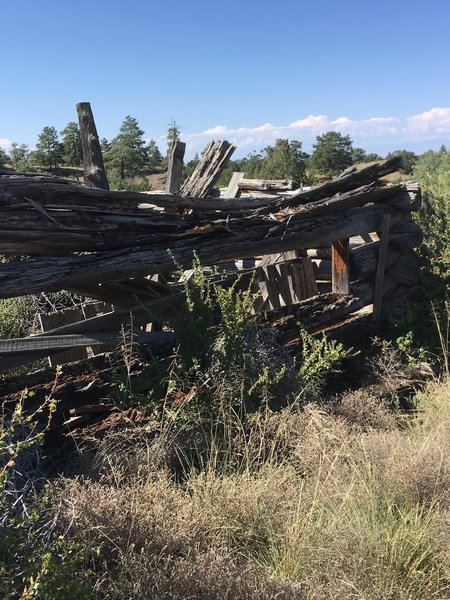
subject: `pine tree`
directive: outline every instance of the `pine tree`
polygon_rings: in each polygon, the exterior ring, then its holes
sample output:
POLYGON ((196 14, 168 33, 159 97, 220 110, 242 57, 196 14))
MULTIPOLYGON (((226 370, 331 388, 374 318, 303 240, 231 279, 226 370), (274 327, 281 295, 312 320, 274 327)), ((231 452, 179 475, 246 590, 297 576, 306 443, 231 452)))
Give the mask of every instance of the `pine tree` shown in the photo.
POLYGON ((143 139, 144 131, 139 128, 138 123, 136 119, 128 115, 123 122, 118 135, 112 140, 110 148, 105 154, 105 161, 109 167, 116 169, 121 180, 137 174, 142 170, 148 159, 146 144, 143 139))
POLYGON ((261 166, 259 176, 266 179, 292 179, 299 184, 304 181, 308 154, 302 151, 302 146, 301 142, 294 140, 290 141, 287 139, 277 139, 275 145, 264 148, 265 157, 261 166))
POLYGON ((5 165, 9 162, 10 158, 4 150, 0 147, 0 167, 4 166, 5 165))
POLYGON ((147 145, 148 167, 152 170, 158 170, 162 168, 163 164, 163 157, 154 139, 150 139, 147 145))
POLYGON ((313 152, 311 156, 311 166, 319 173, 326 176, 330 176, 337 175, 353 164, 352 153, 353 150, 351 137, 347 136, 343 136, 340 132, 334 131, 329 131, 321 136, 317 136, 316 141, 313 147, 313 152))
POLYGON ((53 127, 45 126, 39 136, 34 155, 36 160, 43 166, 49 168, 55 168, 62 162, 63 154, 63 147, 59 140, 57 130, 53 127))
POLYGON ((15 169, 20 168, 21 163, 23 163, 27 158, 29 154, 29 147, 25 144, 19 144, 15 142, 12 142, 10 152, 11 163, 15 169))
POLYGON ((78 124, 75 122, 69 122, 65 128, 60 133, 62 136, 62 143, 64 151, 64 164, 71 166, 81 166, 83 162, 83 156, 81 138, 78 124))

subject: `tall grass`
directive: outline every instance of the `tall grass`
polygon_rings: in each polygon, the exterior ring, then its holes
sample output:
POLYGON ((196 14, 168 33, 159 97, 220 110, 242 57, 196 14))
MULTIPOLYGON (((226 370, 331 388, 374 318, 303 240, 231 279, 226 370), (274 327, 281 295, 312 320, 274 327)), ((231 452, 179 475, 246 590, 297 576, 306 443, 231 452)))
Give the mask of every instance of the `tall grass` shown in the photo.
POLYGON ((111 598, 244 598, 425 600, 450 598, 450 555, 448 551, 450 515, 447 498, 450 491, 450 385, 434 384, 421 398, 422 418, 400 430, 394 426, 392 416, 371 398, 353 396, 327 412, 312 405, 301 411, 292 406, 274 414, 266 409, 253 416, 250 424, 242 422, 242 416, 223 407, 221 423, 215 423, 209 432, 203 431, 204 443, 195 443, 183 457, 183 477, 176 476, 174 461, 181 439, 171 433, 153 440, 137 434, 133 444, 111 457, 112 438, 100 444, 89 477, 67 480, 58 494, 63 506, 60 526, 68 528, 70 535, 97 549, 97 591, 111 598), (368 422, 366 401, 372 405, 374 417, 368 422))

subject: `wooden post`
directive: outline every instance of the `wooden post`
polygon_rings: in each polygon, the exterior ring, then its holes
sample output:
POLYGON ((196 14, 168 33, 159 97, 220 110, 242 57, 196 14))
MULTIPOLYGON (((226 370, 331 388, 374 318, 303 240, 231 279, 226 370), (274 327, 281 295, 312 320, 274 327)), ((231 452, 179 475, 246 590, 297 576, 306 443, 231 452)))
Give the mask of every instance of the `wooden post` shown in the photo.
POLYGON ((109 190, 109 186, 105 171, 101 149, 99 140, 90 104, 87 102, 77 103, 76 108, 78 115, 84 162, 84 180, 87 185, 107 190, 109 190))
POLYGON ((375 284, 373 304, 373 314, 372 316, 373 320, 379 320, 381 313, 385 270, 388 248, 390 227, 391 223, 391 214, 386 214, 383 220, 381 234, 380 244, 377 268, 375 284))
POLYGON ((349 294, 350 289, 349 270, 349 238, 346 238, 333 242, 332 247, 332 292, 339 294, 349 294))
POLYGON ((234 172, 231 178, 227 188, 224 195, 225 198, 237 198, 239 191, 239 182, 244 178, 245 174, 244 172, 234 172))
POLYGON ((167 194, 179 194, 181 185, 183 162, 186 145, 184 142, 176 141, 172 146, 169 156, 167 179, 165 190, 167 194))

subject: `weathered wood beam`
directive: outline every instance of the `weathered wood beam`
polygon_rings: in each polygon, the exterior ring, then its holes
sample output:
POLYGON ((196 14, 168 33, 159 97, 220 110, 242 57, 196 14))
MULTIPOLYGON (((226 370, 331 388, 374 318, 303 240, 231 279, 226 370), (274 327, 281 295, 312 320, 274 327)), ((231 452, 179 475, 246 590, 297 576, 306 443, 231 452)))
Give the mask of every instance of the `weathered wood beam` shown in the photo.
MULTIPOLYGON (((31 336, 26 338, 6 339, 0 339, 0 361, 5 355, 31 353, 43 350, 44 354, 49 351, 58 351, 89 346, 99 346, 107 344, 117 344, 126 341, 126 334, 122 334, 117 332, 110 332, 106 333, 74 334, 59 335, 31 336)), ((169 343, 175 343, 177 336, 174 332, 138 332, 129 337, 133 342, 149 344, 156 346, 169 343)))
POLYGON ((334 178, 307 191, 300 191, 296 194, 291 195, 279 202, 280 208, 291 207, 302 205, 320 198, 332 196, 340 192, 344 192, 370 183, 380 178, 398 170, 403 166, 403 160, 401 156, 396 156, 381 163, 376 163, 359 170, 356 169, 344 172, 341 176, 334 178))
POLYGON ((332 254, 332 292, 339 294, 348 294, 350 286, 349 261, 349 239, 347 238, 334 241, 331 246, 332 254))
POLYGON ((82 102, 75 105, 78 115, 84 162, 84 180, 87 185, 108 190, 109 186, 103 161, 102 153, 95 123, 90 103, 86 102, 82 102))
POLYGON ((391 218, 389 214, 386 214, 383 219, 380 242, 380 246, 375 283, 373 310, 373 317, 375 320, 379 319, 381 315, 383 291, 389 240, 389 233, 391 222, 391 218))
MULTIPOLYGON (((6 209, 0 212, 0 254, 59 255, 71 252, 110 250, 143 246, 172 246, 180 240, 209 236, 225 232, 235 236, 262 227, 273 229, 273 214, 260 214, 259 210, 233 215, 217 215, 213 213, 184 216, 161 214, 156 211, 151 212, 151 217, 144 212, 141 217, 137 214, 92 215, 62 207, 58 210, 51 210, 33 201, 21 214, 15 206, 13 211, 6 209)), ((312 217, 327 216, 370 203, 380 203, 393 198, 401 186, 381 186, 369 185, 325 200, 298 207, 293 214, 278 213, 275 217, 280 223, 289 219, 289 230, 293 224, 312 217)), ((391 200, 390 205, 395 206, 391 200)))
POLYGON ((328 245, 335 240, 380 229, 385 214, 391 214, 393 225, 399 220, 401 213, 383 204, 375 204, 327 216, 304 218, 292 215, 279 222, 269 220, 254 224, 240 233, 231 232, 224 228, 201 232, 189 239, 170 243, 170 252, 163 243, 151 248, 96 253, 91 255, 42 258, 0 265, 0 297, 10 297, 45 291, 82 288, 86 286, 173 271, 174 260, 183 267, 190 268, 194 250, 203 264, 208 265, 283 251, 328 245))
POLYGON ((209 143, 205 150, 199 163, 190 177, 183 185, 181 192, 182 196, 192 196, 200 198, 207 197, 221 173, 236 148, 226 140, 222 141, 213 141, 209 143))
POLYGON ((267 180, 249 179, 241 178, 238 183, 238 187, 240 190, 253 191, 279 191, 277 192, 287 191, 295 189, 295 185, 293 180, 284 179, 276 180, 267 180))
POLYGON ((186 144, 178 140, 173 143, 169 156, 167 179, 165 191, 168 194, 172 195, 179 194, 181 185, 183 166, 183 162, 186 144))
POLYGON ((227 188, 223 196, 225 198, 235 198, 239 196, 239 182, 244 178, 245 174, 244 172, 234 172, 231 178, 227 188))

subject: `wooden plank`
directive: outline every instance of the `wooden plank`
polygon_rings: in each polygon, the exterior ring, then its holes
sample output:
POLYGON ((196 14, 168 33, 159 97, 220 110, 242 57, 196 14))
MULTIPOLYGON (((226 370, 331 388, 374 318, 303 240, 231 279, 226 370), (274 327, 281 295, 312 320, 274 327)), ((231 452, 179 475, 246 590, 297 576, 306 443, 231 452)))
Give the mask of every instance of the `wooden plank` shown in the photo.
MULTIPOLYGON (((6 339, 0 339, 0 357, 12 354, 16 354, 31 353, 37 351, 60 350, 70 348, 101 345, 111 343, 116 344, 123 341, 123 335, 119 332, 107 332, 103 333, 56 335, 43 337, 41 336, 31 336, 26 338, 6 339)), ((135 343, 142 343, 151 344, 157 346, 168 343, 175 342, 177 335, 173 332, 138 332, 132 336, 135 343)))
POLYGON ((382 227, 377 270, 375 284, 373 304, 373 320, 378 320, 381 315, 383 293, 386 261, 389 241, 389 233, 391 222, 391 216, 388 214, 384 216, 382 227))
POLYGON ((223 196, 225 198, 234 198, 238 197, 239 189, 239 182, 244 178, 245 174, 244 172, 234 172, 227 187, 223 196))
POLYGON ((302 301, 310 297, 318 294, 318 290, 314 268, 310 257, 304 257, 297 263, 290 263, 290 270, 293 288, 297 301, 302 301))
MULTIPOLYGON (((74 307, 48 314, 39 314, 38 316, 42 332, 43 332, 79 321, 84 318, 83 309, 80 307, 74 307)), ((48 357, 49 363, 52 368, 58 365, 85 359, 88 356, 86 348, 75 348, 48 357)))
POLYGON ((104 165, 100 143, 90 103, 88 102, 77 103, 76 108, 78 115, 84 162, 84 180, 86 185, 109 190, 109 186, 104 165))
POLYGON ((279 263, 276 267, 278 284, 280 295, 283 302, 285 306, 290 306, 293 302, 293 298, 291 292, 289 278, 289 274, 288 265, 285 263, 279 263))
POLYGON ((281 307, 278 284, 277 283, 277 271, 275 265, 269 265, 262 268, 264 274, 268 295, 268 300, 272 309, 277 309, 281 307))
POLYGON ((315 275, 315 273, 311 258, 307 256, 302 258, 301 262, 304 274, 306 298, 311 297, 317 295, 319 292, 315 275))
MULTIPOLYGON (((113 306, 111 303, 101 302, 96 302, 94 303, 87 303, 82 305, 83 315, 84 319, 89 319, 96 316, 103 314, 109 313, 113 311, 113 306)), ((111 351, 115 348, 110 345, 105 345, 103 346, 99 346, 89 347, 89 351, 93 356, 106 352, 111 351)))
POLYGON ((185 152, 186 144, 178 140, 172 146, 169 156, 168 169, 166 187, 166 194, 179 194, 181 185, 183 166, 183 161, 185 152))
POLYGON ((345 238, 333 242, 331 247, 332 251, 332 292, 339 294, 348 294, 350 288, 349 265, 349 238, 345 238))

